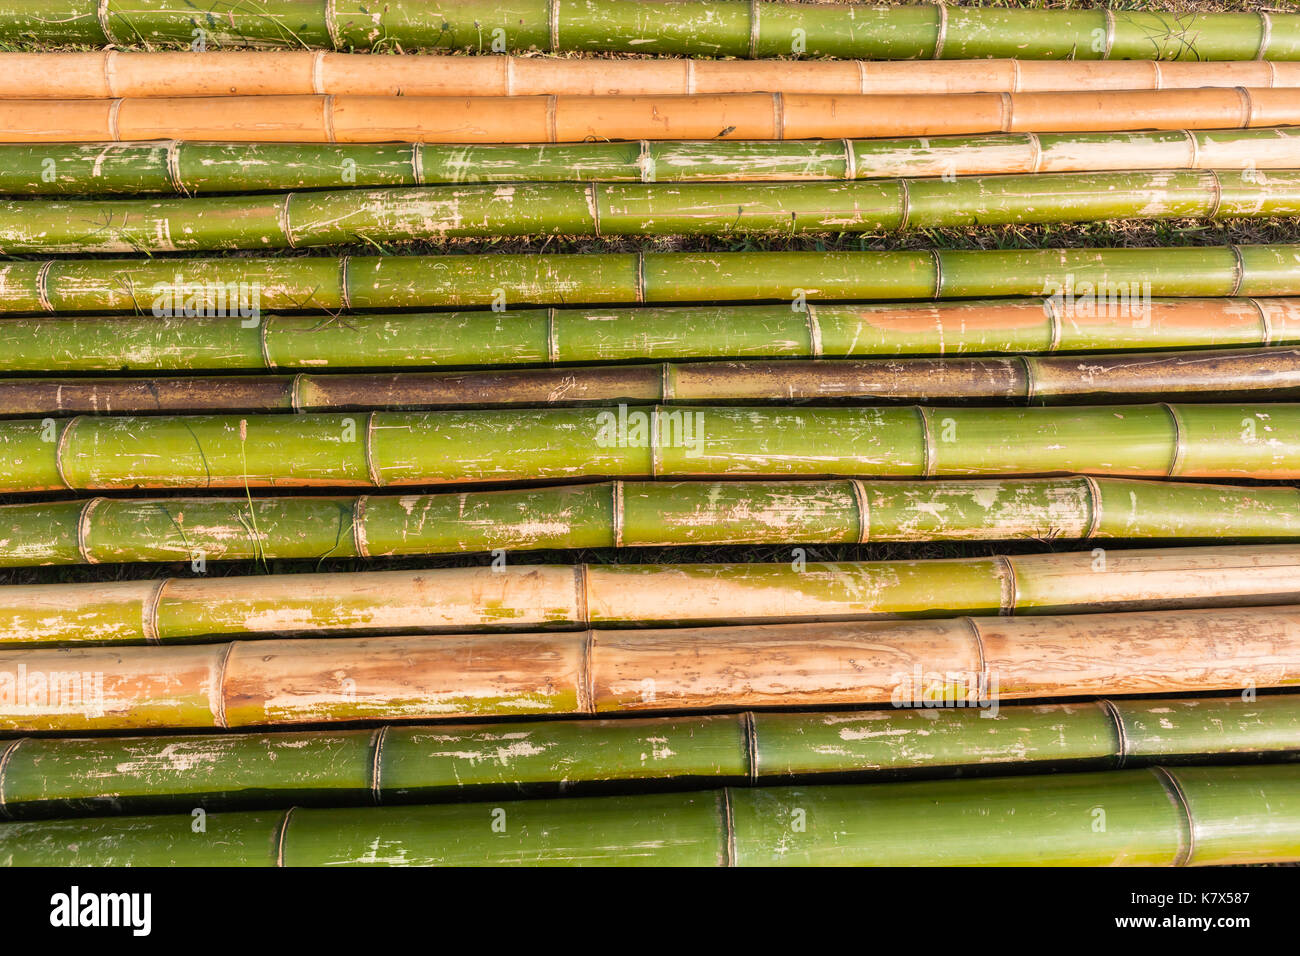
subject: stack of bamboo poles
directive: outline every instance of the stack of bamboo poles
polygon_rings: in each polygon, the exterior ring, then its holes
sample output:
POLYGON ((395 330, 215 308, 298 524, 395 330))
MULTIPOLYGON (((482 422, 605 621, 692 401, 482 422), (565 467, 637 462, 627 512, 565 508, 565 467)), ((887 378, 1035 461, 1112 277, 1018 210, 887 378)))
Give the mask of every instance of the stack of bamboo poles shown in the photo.
POLYGON ((0 734, 0 863, 119 865, 558 864, 1220 864, 1300 861, 1300 439, 1300 243, 1013 249, 898 248, 889 238, 916 230, 1143 220, 1300 218, 1300 15, 1074 11, 636 0, 386 3, 257 0, 197 11, 189 4, 0 0, 0 34, 34 46, 0 55, 0 561, 0 734), (535 239, 524 251, 464 252, 459 240, 535 239), (857 238, 854 251, 809 249, 802 236, 857 238), (543 57, 559 52, 657 54, 639 58, 543 57), (626 240, 671 236, 674 250, 626 240))

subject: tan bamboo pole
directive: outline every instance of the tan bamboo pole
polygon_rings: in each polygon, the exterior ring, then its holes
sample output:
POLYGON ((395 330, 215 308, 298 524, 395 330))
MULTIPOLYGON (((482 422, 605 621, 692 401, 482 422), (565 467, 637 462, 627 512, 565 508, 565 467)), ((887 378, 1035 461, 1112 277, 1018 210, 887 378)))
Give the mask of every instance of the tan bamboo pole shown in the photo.
POLYGON ((1300 63, 1265 61, 1045 61, 1010 59, 942 61, 806 61, 675 59, 596 59, 504 56, 372 55, 312 51, 130 52, 103 50, 91 52, 0 53, 0 98, 84 98, 318 94, 392 96, 631 95, 701 95, 758 92, 834 94, 899 94, 1151 90, 1211 87, 1300 88, 1300 63))
POLYGON ((795 360, 624 365, 464 371, 340 373, 263 376, 179 376, 136 378, 0 378, 0 417, 38 417, 48 415, 311 412, 604 404, 705 403, 832 403, 1004 401, 1015 404, 1046 405, 1155 400, 1167 395, 1190 401, 1294 400, 1300 397, 1300 349, 1277 347, 1165 353, 1130 353, 1048 357, 795 360))
POLYGON ((1276 607, 1134 612, 1017 618, 963 618, 899 622, 864 622, 495 635, 296 639, 174 646, 7 650, 0 654, 0 730, 13 733, 242 727, 366 720, 401 721, 465 718, 837 706, 943 700, 950 706, 977 706, 997 700, 1119 694, 1144 694, 1293 686, 1300 683, 1300 607, 1276 607))
POLYGON ((1293 90, 1242 87, 1144 91, 867 95, 758 93, 679 96, 629 96, 393 97, 349 95, 237 96, 38 100, 0 100, 0 142, 77 142, 179 139, 255 142, 312 142, 551 143, 593 140, 746 139, 827 139, 1011 132, 1070 132, 1169 129, 1234 129, 1300 125, 1300 101, 1293 90))
POLYGON ((404 634, 657 625, 713 625, 864 620, 968 614, 1004 616, 1054 613, 1271 604, 1300 602, 1300 547, 1293 545, 1095 551, 910 561, 810 563, 800 557, 788 563, 675 565, 511 565, 433 570, 206 577, 0 586, 0 647, 183 643, 224 638, 252 639, 288 635, 404 634))
POLYGON ((1300 539, 1300 489, 1287 486, 1241 486, 1108 478, 1066 477, 998 480, 935 479, 863 481, 615 482, 417 495, 99 498, 0 505, 0 567, 182 561, 203 570, 208 562, 236 560, 364 558, 500 551, 688 545, 784 545, 935 541, 1166 539, 1176 541, 1280 541, 1300 539))

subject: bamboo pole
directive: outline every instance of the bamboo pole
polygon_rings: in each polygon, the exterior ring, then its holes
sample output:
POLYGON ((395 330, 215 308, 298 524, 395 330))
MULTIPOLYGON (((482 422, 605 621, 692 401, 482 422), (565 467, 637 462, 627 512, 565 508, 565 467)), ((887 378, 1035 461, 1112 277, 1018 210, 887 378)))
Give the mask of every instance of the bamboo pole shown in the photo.
POLYGON ((749 93, 673 96, 577 96, 441 97, 337 95, 168 97, 98 99, 0 99, 0 143, 86 142, 164 139, 258 142, 360 143, 409 142, 446 143, 572 143, 590 140, 832 139, 970 134, 1256 128, 1300 125, 1300 105, 1292 88, 1235 88, 1136 91, 864 95, 749 93))
POLYGON ((687 59, 586 59, 506 56, 380 56, 299 50, 284 52, 129 52, 101 50, 92 52, 0 53, 0 98, 80 98, 251 95, 487 96, 556 95, 701 95, 758 92, 777 92, 840 95, 999 92, 1107 91, 1215 87, 1300 88, 1300 64, 1259 60, 1182 62, 990 59, 981 61, 763 61, 687 59))
POLYGON ((857 234, 959 226, 1102 221, 1114 219, 1164 220, 1190 217, 1216 219, 1288 217, 1300 215, 1300 170, 1286 169, 1267 173, 1168 170, 1146 173, 1061 173, 843 183, 637 184, 521 183, 333 190, 266 195, 163 199, 37 199, 0 201, 0 254, 154 252, 281 249, 469 237, 536 236, 787 235, 822 232, 857 234))
POLYGON ((1294 546, 1253 546, 1162 549, 880 562, 672 565, 520 565, 412 571, 355 572, 16 585, 0 586, 0 647, 191 643, 229 637, 244 640, 289 635, 437 634, 654 625, 714 625, 873 620, 958 614, 1003 615, 1300 602, 1300 549, 1294 546))
POLYGON ((412 556, 447 553, 684 545, 781 545, 934 541, 1155 539, 1232 541, 1300 539, 1300 492, 1288 486, 1232 486, 1108 478, 1067 478, 968 481, 945 479, 869 481, 620 482, 491 491, 406 495, 235 497, 104 498, 0 505, 0 567, 137 562, 307 559, 412 556))
POLYGON ((561 181, 659 182, 860 180, 895 177, 1177 169, 1236 170, 1267 182, 1266 170, 1300 167, 1300 130, 1281 126, 1242 130, 1189 130, 1113 133, 1008 134, 831 141, 656 141, 518 145, 404 144, 214 143, 183 141, 24 144, 0 142, 0 192, 13 195, 170 194, 183 195, 356 187, 387 187, 486 182, 561 181))
POLYGON ((483 312, 355 314, 344 317, 271 314, 202 315, 181 305, 168 315, 50 315, 6 318, 0 325, 0 374, 23 375, 89 373, 315 370, 374 368, 409 370, 449 367, 708 359, 840 358, 1011 353, 1025 354, 1300 345, 1300 298, 1151 298, 1140 284, 1030 299, 868 304, 740 305, 725 307, 666 307, 535 309, 483 312))
POLYGON ((939 249, 878 252, 757 252, 316 256, 310 257, 258 256, 170 259, 58 259, 11 261, 0 264, 0 313, 143 312, 172 317, 239 316, 252 327, 263 312, 369 310, 494 306, 499 309, 531 305, 592 305, 783 301, 797 308, 809 301, 882 300, 1046 296, 1060 300, 1057 328, 1080 316, 1091 326, 1101 304, 1116 301, 1131 326, 1133 319, 1123 303, 1147 296, 1300 296, 1300 244, 1087 249, 963 250, 939 249))
POLYGON ((299 414, 76 417, 0 421, 0 493, 163 488, 374 487, 604 478, 781 477, 944 477, 1079 474, 1137 477, 1292 479, 1300 476, 1300 403, 1009 407, 880 406, 788 408, 757 406, 638 406, 299 414))
POLYGON ((55 415, 313 412, 536 406, 575 407, 593 404, 646 405, 664 401, 686 404, 719 402, 839 404, 873 402, 947 402, 1004 401, 1015 404, 1050 405, 1154 400, 1173 395, 1188 401, 1294 400, 1300 397, 1300 349, 1276 347, 1165 353, 1122 353, 1069 357, 941 358, 683 363, 427 372, 342 373, 259 376, 191 376, 135 378, 0 378, 0 418, 55 415))
POLYGON ((761 58, 796 55, 874 59, 1021 57, 1027 59, 1300 60, 1300 16, 1272 12, 1175 14, 1101 9, 1062 11, 950 8, 940 4, 879 8, 850 4, 815 5, 741 0, 673 0, 651 4, 637 0, 447 0, 434 4, 412 0, 393 0, 379 8, 354 0, 322 5, 312 0, 260 0, 254 3, 220 2, 198 11, 191 4, 161 0, 142 8, 111 0, 8 0, 0 10, 0 38, 30 40, 51 45, 195 44, 197 35, 205 47, 376 48, 461 50, 479 53, 536 50, 559 52, 601 51, 761 58))
POLYGON ((389 722, 786 707, 822 708, 936 699, 961 707, 1030 698, 1198 692, 1292 686, 1300 683, 1300 608, 1289 606, 1032 616, 532 633, 256 640, 194 645, 7 649, 0 653, 0 731, 12 734, 252 727, 378 721, 389 722))
POLYGON ((1079 770, 1235 760, 1288 758, 1300 728, 1300 694, 1257 697, 1124 699, 982 708, 924 707, 867 710, 544 721, 262 733, 72 738, 29 737, 0 742, 0 816, 9 819, 97 814, 285 807, 291 805, 397 804, 596 793, 650 787, 681 789, 751 784, 778 785, 794 778, 817 783, 910 776, 1024 773, 1035 770, 1079 770))
POLYGON ((1280 765, 1142 769, 1046 776, 825 786, 733 788, 709 792, 508 801, 495 808, 473 803, 409 807, 315 808, 210 815, 204 833, 194 834, 190 814, 13 823, 0 826, 0 864, 53 866, 626 865, 688 866, 807 865, 1203 865, 1292 862, 1300 858, 1299 766, 1280 765), (1097 808, 1105 808, 1105 828, 1095 827, 1097 808), (802 817, 807 825, 792 833, 791 820, 802 817), (504 835, 494 820, 507 820, 504 835))

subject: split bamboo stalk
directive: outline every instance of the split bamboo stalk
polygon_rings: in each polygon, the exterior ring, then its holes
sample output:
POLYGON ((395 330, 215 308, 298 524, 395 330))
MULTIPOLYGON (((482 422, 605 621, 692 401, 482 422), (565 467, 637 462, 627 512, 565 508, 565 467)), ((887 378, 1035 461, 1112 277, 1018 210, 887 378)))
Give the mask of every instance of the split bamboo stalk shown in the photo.
POLYGON ((0 144, 0 193, 17 195, 178 194, 227 193, 355 187, 389 187, 484 182, 569 181, 664 182, 858 180, 906 176, 963 176, 984 174, 1169 169, 1238 170, 1267 182, 1266 170, 1300 167, 1300 128, 1268 127, 1248 130, 1188 130, 1117 133, 1010 134, 866 140, 740 141, 652 141, 522 145, 235 143, 165 141, 80 144, 0 144))
POLYGON ((1056 353, 1300 345, 1300 298, 1149 298, 1140 284, 1075 295, 1027 299, 848 305, 804 303, 798 312, 787 305, 541 309, 488 312, 353 314, 345 317, 271 314, 203 314, 203 303, 188 310, 183 302, 168 315, 49 315, 6 318, 0 325, 0 373, 15 375, 86 373, 312 370, 374 368, 417 370, 436 367, 533 366, 568 363, 614 363, 646 360, 882 357, 982 353, 1056 353))
POLYGON ((400 804, 594 793, 651 786, 683 790, 719 786, 780 784, 795 778, 817 783, 913 776, 1022 773, 1032 770, 1076 770, 1256 759, 1293 759, 1300 722, 1300 694, 1257 697, 1124 699, 982 708, 928 706, 871 710, 542 721, 321 731, 82 738, 29 737, 0 742, 0 817, 11 819, 58 816, 286 807, 292 805, 400 804))
POLYGON ((54 866, 624 865, 691 866, 803 865, 1202 865, 1292 862, 1300 858, 1299 765, 1139 769, 1044 776, 795 787, 730 788, 708 792, 507 801, 495 808, 473 803, 408 807, 309 808, 209 815, 204 833, 193 833, 191 814, 20 822, 0 825, 0 864, 54 866), (1106 827, 1095 829, 1096 808, 1106 809, 1106 827), (808 823, 794 834, 790 821, 801 814, 808 823), (492 824, 504 814, 506 834, 492 824))
POLYGON ((17 419, 0 422, 0 493, 161 488, 368 487, 618 478, 767 477, 940 477, 1048 475, 1066 473, 1116 476, 1287 480, 1300 477, 1300 403, 1178 404, 1017 407, 885 406, 786 408, 766 406, 642 406, 451 410, 428 412, 395 412, 93 417, 17 419))
POLYGON ((588 59, 500 56, 381 56, 304 51, 274 52, 129 52, 102 50, 91 52, 0 53, 0 98, 79 98, 310 94, 399 96, 620 95, 699 95, 758 92, 830 94, 888 94, 1188 89, 1204 87, 1300 88, 1300 64, 1265 60, 1161 62, 1149 59, 1120 61, 986 59, 982 61, 763 61, 683 59, 588 59))
POLYGON ((1233 88, 1087 92, 839 95, 768 93, 649 96, 392 97, 349 95, 146 97, 103 99, 0 99, 0 143, 86 142, 164 139, 260 142, 360 143, 409 142, 452 143, 571 143, 595 140, 832 139, 970 134, 1254 128, 1300 125, 1300 106, 1293 88, 1233 88))
POLYGON ((197 11, 192 4, 159 0, 145 6, 113 0, 7 0, 0 9, 0 38, 32 40, 49 45, 193 44, 198 34, 205 47, 377 48, 461 50, 479 53, 538 50, 557 52, 621 52, 762 58, 796 55, 872 59, 955 59, 997 57, 1098 60, 1300 60, 1300 16, 1272 12, 1175 14, 1101 9, 1060 11, 953 8, 940 4, 877 8, 854 4, 817 5, 741 0, 674 0, 649 4, 640 0, 451 0, 392 0, 380 7, 354 0, 322 5, 314 0, 268 0, 217 3, 197 11))
POLYGON ((1100 304, 1122 303, 1144 296, 1300 296, 1300 244, 1133 248, 812 252, 755 252, 317 256, 311 257, 258 256, 170 259, 50 259, 0 262, 0 313, 149 312, 156 316, 240 316, 252 327, 262 312, 451 308, 485 306, 654 304, 777 300, 798 306, 807 301, 930 299, 1054 295, 1063 305, 1058 327, 1080 314, 1091 325, 1100 304))
POLYGON ((788 235, 807 233, 876 233, 929 228, 1096 221, 1294 217, 1300 214, 1300 170, 1286 169, 1267 173, 1168 170, 1143 173, 1054 173, 851 182, 629 184, 561 183, 475 184, 194 198, 10 200, 0 202, 0 254, 157 252, 278 249, 509 236, 559 236, 788 235))
POLYGON ((884 402, 947 402, 1000 401, 1031 406, 1156 400, 1171 395, 1186 401, 1300 400, 1300 349, 1275 347, 1164 353, 1092 354, 1074 357, 939 358, 683 363, 426 372, 342 373, 259 376, 242 375, 129 378, 0 378, 0 418, 57 415, 310 412, 537 406, 572 407, 595 404, 646 405, 664 401, 686 404, 719 402, 845 404, 884 402))
POLYGON ((0 505, 0 567, 135 562, 307 559, 412 556, 446 553, 682 545, 782 545, 916 541, 1161 539, 1230 541, 1300 539, 1300 490, 1286 486, 1233 486, 1107 478, 1068 478, 965 481, 946 479, 868 481, 620 482, 491 491, 405 495, 239 497, 102 498, 0 505))
POLYGON ((1291 545, 1210 547, 878 562, 672 565, 528 565, 445 569, 138 580, 0 586, 0 647, 187 643, 225 638, 246 640, 287 635, 432 634, 655 625, 716 625, 868 620, 965 614, 1000 615, 1300 603, 1300 548, 1291 545))
POLYGON ((1288 606, 1005 617, 498 634, 284 639, 184 645, 6 649, 0 655, 0 731, 11 734, 251 727, 367 721, 412 721, 787 707, 824 708, 936 698, 964 707, 1012 699, 1198 692, 1300 685, 1300 608, 1288 606))

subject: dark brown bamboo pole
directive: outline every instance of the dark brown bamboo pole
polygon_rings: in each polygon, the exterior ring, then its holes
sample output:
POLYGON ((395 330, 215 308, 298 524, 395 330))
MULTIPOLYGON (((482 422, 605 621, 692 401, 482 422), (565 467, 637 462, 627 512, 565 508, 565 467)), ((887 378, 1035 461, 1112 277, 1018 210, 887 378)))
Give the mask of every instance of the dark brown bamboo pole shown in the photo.
POLYGON ((904 95, 847 95, 763 93, 680 96, 520 96, 514 97, 236 96, 42 100, 0 100, 0 142, 82 142, 175 139, 253 142, 372 143, 392 142, 469 143, 551 143, 596 140, 828 139, 1022 132, 1065 132, 1170 129, 1237 129, 1300 125, 1300 103, 1292 89, 1235 89, 904 95))
POLYGON ((1300 348, 1270 348, 1052 357, 714 362, 446 372, 340 373, 267 376, 176 376, 140 378, 44 378, 0 379, 0 417, 221 412, 314 412, 601 404, 706 403, 843 403, 1000 401, 1038 405, 1154 400, 1169 395, 1192 401, 1294 400, 1300 397, 1300 348))
POLYGON ((81 98, 331 94, 397 96, 620 95, 698 95, 757 92, 839 94, 1094 91, 1221 87, 1300 88, 1300 64, 1257 60, 1184 62, 987 59, 980 61, 764 61, 684 59, 593 59, 499 56, 472 57, 340 54, 322 51, 260 52, 131 52, 106 50, 90 52, 0 53, 0 98, 81 98))
POLYGON ((225 637, 245 639, 292 635, 414 634, 657 625, 711 625, 866 620, 963 614, 1000 615, 1300 603, 1300 549, 1293 545, 1253 546, 1129 550, 883 562, 671 565, 511 565, 433 570, 181 578, 0 586, 0 647, 186 643, 225 637))
POLYGON ((367 720, 402 721, 502 716, 817 707, 943 699, 953 706, 1040 697, 1169 693, 1293 686, 1300 682, 1300 612, 1295 606, 1002 618, 716 627, 700 629, 601 631, 554 634, 299 639, 185 646, 8 650, 0 654, 0 730, 13 733, 266 726, 367 720))

